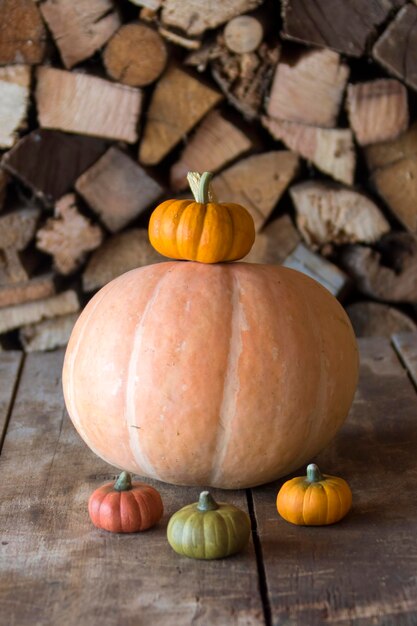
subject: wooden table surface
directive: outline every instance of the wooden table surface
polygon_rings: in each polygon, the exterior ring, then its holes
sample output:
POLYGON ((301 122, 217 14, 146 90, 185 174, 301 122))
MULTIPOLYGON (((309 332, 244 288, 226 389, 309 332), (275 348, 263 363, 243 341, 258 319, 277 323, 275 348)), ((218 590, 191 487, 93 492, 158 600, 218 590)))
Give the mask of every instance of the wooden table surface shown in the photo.
POLYGON ((166 525, 171 514, 184 505, 197 499, 199 489, 156 484, 164 499, 165 513, 162 522, 149 532, 133 535, 115 535, 93 528, 87 513, 87 498, 98 485, 115 477, 117 472, 93 454, 78 437, 66 413, 61 392, 62 352, 31 354, 25 357, 18 352, 0 353, 0 430, 2 446, 0 461, 0 626, 72 625, 171 626, 196 625, 218 626, 322 625, 417 625, 417 400, 414 386, 417 382, 417 334, 361 341, 361 380, 349 418, 332 444, 315 459, 325 472, 340 475, 349 481, 353 492, 353 509, 341 523, 328 527, 294 527, 278 517, 275 507, 276 493, 282 481, 256 489, 230 492, 214 491, 217 498, 231 501, 249 511, 253 524, 252 541, 244 553, 228 559, 210 562, 190 560, 173 553, 166 540, 166 525))

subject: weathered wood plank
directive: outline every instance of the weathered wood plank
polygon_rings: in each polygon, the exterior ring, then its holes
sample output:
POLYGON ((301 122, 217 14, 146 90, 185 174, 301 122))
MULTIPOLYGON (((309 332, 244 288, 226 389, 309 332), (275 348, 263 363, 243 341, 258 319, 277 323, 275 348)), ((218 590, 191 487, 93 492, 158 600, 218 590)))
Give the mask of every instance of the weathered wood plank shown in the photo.
POLYGON ((0 353, 0 453, 8 421, 14 394, 19 377, 19 374, 23 353, 15 351, 6 351, 0 353))
POLYGON ((354 404, 347 422, 332 444, 315 459, 325 473, 343 476, 350 483, 353 494, 353 508, 345 520, 336 525, 327 527, 297 527, 286 522, 278 516, 275 506, 276 494, 283 481, 253 490, 254 502, 259 535, 262 547, 273 624, 320 626, 334 624, 338 626, 414 626, 417 622, 417 548, 415 540, 417 529, 417 500, 410 496, 417 481, 417 396, 387 339, 361 339, 361 378, 354 404))
POLYGON ((392 338, 394 347, 415 385, 417 386, 417 333, 396 333, 392 338))
MULTIPOLYGON (((34 353, 27 357, 12 417, 5 441, 2 468, 2 500, 0 506, 1 549, 0 568, 0 606, 7 607, 8 624, 41 624, 122 626, 189 624, 256 626, 264 624, 253 545, 242 554, 223 561, 199 563, 173 553, 166 540, 166 526, 169 516, 184 504, 195 500, 198 490, 157 484, 166 506, 162 522, 154 529, 139 535, 114 535, 94 528, 88 518, 87 503, 90 492, 101 483, 114 477, 115 470, 93 455, 81 441, 64 410, 60 378, 62 352, 44 354, 34 353)), ((217 492, 216 496, 246 507, 245 492, 217 492)))

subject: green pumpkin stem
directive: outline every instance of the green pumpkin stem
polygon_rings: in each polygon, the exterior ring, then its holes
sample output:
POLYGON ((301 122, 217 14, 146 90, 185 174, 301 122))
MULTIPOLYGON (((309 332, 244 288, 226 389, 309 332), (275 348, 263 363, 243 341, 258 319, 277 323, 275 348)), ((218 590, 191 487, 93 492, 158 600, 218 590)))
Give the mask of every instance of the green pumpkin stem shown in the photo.
POLYGON ((307 466, 307 481, 310 482, 319 482, 323 480, 324 480, 324 478, 316 464, 312 463, 307 466))
POLYGON ((219 506, 209 492, 210 491, 204 491, 200 493, 197 509, 201 511, 210 511, 215 510, 219 508, 219 506))
POLYGON ((196 172, 189 172, 187 176, 188 181, 196 202, 199 203, 206 204, 209 202, 213 201, 213 196, 211 190, 210 185, 213 175, 211 172, 205 172, 201 175, 196 172))
POLYGON ((118 477, 114 485, 114 489, 117 491, 127 491, 132 489, 132 480, 131 475, 127 471, 123 471, 118 477))

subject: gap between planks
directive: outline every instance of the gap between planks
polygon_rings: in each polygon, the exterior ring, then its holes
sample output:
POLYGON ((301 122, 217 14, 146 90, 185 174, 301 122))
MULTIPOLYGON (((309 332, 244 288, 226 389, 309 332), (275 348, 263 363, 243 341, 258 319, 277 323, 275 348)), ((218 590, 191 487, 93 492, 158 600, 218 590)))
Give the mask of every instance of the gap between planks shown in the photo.
POLYGON ((391 344, 401 364, 406 371, 409 378, 417 392, 417 332, 415 333, 400 333, 392 335, 391 340, 391 344))
MULTIPOLYGON (((16 369, 10 392, 10 397, 7 403, 7 405, 3 416, 0 415, 0 455, 2 450, 8 427, 12 413, 18 389, 24 364, 26 356, 24 352, 12 353, 14 355, 20 357, 17 364, 17 369, 16 369)), ((2 358, 0 354, 0 359, 2 358)))
POLYGON ((246 489, 247 504, 251 522, 251 530, 253 543, 255 552, 258 577, 259 590, 261 598, 265 622, 265 626, 272 626, 272 617, 270 600, 266 574, 264 563, 262 546, 258 532, 257 520, 254 506, 252 490, 250 489, 246 489))

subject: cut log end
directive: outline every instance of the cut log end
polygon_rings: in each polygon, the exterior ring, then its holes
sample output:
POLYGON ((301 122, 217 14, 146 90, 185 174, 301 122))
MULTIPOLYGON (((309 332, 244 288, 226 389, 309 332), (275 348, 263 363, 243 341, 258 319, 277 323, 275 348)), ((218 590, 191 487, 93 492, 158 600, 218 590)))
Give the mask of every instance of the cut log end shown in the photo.
POLYGON ((45 27, 37 5, 33 0, 2 0, 1 5, 0 50, 0 65, 23 63, 34 65, 41 63, 45 54, 47 37, 45 27))
POLYGON ((268 115, 273 118, 315 126, 326 127, 335 127, 337 118, 349 72, 348 66, 343 62, 338 54, 330 50, 302 50, 292 51, 286 50, 279 62, 274 77, 267 109, 268 115))
POLYGON ((137 124, 142 102, 142 95, 140 91, 127 86, 116 84, 91 75, 69 72, 49 67, 43 66, 37 70, 37 78, 36 99, 38 110, 38 116, 41 127, 57 129, 69 132, 124 141, 134 143, 137 139, 137 124))
POLYGON ((107 0, 78 0, 74 2, 70 0, 47 0, 40 4, 40 10, 53 36, 65 67, 69 69, 78 63, 90 57, 97 50, 103 46, 106 42, 120 26, 120 17, 114 6, 107 0))
POLYGON ((189 141, 180 158, 171 168, 170 179, 172 188, 177 191, 187 188, 187 173, 193 170, 201 172, 206 171, 216 172, 243 153, 251 148, 252 144, 249 138, 237 127, 229 122, 217 111, 212 111, 205 118, 189 141))
POLYGON ((177 27, 191 36, 197 35, 202 35, 206 30, 215 28, 223 24, 229 20, 239 15, 250 11, 256 8, 261 4, 263 0, 228 0, 225 2, 207 2, 207 0, 194 0, 190 3, 183 0, 165 0, 163 4, 162 13, 162 20, 165 25, 177 27))
POLYGON ((287 187, 298 171, 299 163, 297 155, 288 151, 273 151, 252 156, 238 162, 215 177, 212 184, 214 192, 220 201, 237 203, 242 205, 252 214, 257 232, 261 229, 269 217, 287 187))
POLYGON ((359 144, 363 146, 394 139, 400 135, 408 127, 408 108, 406 88, 398 81, 394 79, 383 79, 348 86, 347 106, 349 115, 350 123, 359 144))
POLYGON ((160 35, 151 28, 142 24, 128 24, 121 27, 109 42, 104 52, 103 59, 106 70, 110 77, 121 83, 135 87, 141 87, 156 81, 166 66, 167 52, 166 47, 160 35))
POLYGON ((221 94, 175 66, 171 66, 157 83, 147 114, 147 119, 139 152, 139 161, 146 165, 154 165, 160 162, 168 153, 203 117, 212 108, 221 100, 221 94))
POLYGON ((311 162, 321 171, 331 176, 336 180, 349 185, 353 185, 356 161, 352 132, 348 129, 334 129, 320 128, 292 122, 281 121, 264 116, 261 120, 263 124, 275 138, 281 141, 289 148, 311 162))
POLYGON ((290 188, 290 194, 295 206, 297 214, 297 225, 306 242, 314 248, 319 248, 327 244, 343 244, 359 242, 372 243, 379 240, 390 228, 389 224, 375 204, 365 196, 355 191, 319 182, 310 181, 302 183, 290 188))
POLYGON ((239 54, 249 53, 255 51, 261 43, 263 38, 263 28, 261 23, 254 17, 245 15, 241 15, 229 21, 225 27, 224 32, 224 38, 227 48, 232 52, 239 54))
POLYGON ((118 148, 112 147, 90 168, 82 174, 76 183, 76 188, 90 206, 100 217, 103 222, 111 232, 119 231, 151 205, 163 194, 163 188, 143 168, 118 148))

